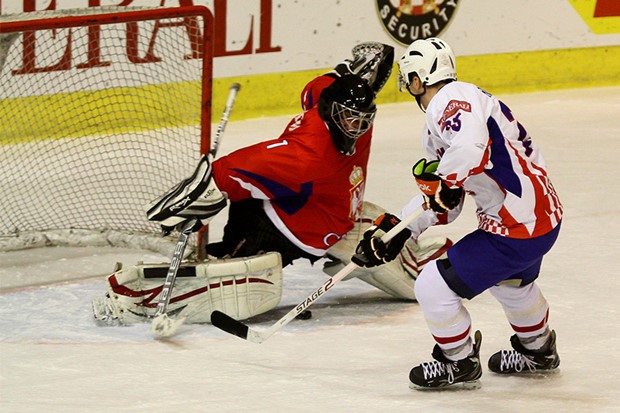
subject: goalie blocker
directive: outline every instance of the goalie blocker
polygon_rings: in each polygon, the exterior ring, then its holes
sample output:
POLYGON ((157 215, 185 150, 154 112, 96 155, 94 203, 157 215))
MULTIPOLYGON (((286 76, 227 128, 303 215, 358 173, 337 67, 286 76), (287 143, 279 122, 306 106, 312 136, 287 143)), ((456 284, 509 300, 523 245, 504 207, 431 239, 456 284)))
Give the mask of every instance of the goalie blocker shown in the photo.
POLYGON ((190 219, 197 218, 197 224, 193 231, 197 231, 203 226, 207 225, 210 220, 227 205, 227 199, 217 186, 212 178, 212 157, 208 155, 203 155, 192 175, 169 190, 162 196, 147 206, 147 218, 151 221, 156 221, 160 222, 164 235, 167 235, 177 226, 190 219))
MULTIPOLYGON (((270 310, 277 306, 282 296, 282 267, 280 253, 272 252, 250 257, 212 260, 201 263, 184 263, 179 269, 173 293, 166 312, 173 317, 187 317, 185 323, 209 323, 212 311, 219 310, 238 320, 243 320, 270 310)), ((111 325, 124 325, 147 321, 155 315, 157 308, 157 297, 161 293, 169 264, 140 264, 124 268, 119 264, 107 279, 108 285, 105 297, 93 300, 94 317, 100 324, 111 325)))

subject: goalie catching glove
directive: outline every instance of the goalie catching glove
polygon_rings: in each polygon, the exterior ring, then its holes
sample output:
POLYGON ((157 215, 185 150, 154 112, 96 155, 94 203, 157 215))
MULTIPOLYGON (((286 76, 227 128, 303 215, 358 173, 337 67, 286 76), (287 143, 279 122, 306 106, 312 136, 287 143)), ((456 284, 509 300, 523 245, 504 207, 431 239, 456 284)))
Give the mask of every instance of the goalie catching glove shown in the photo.
POLYGON ((207 155, 203 155, 193 175, 176 185, 160 198, 152 202, 148 207, 147 216, 150 221, 160 221, 164 236, 169 234, 176 227, 188 220, 196 218, 198 222, 191 231, 198 231, 202 226, 207 225, 212 218, 227 205, 226 197, 220 191, 212 178, 211 157, 207 155))
POLYGON ((391 74, 394 57, 394 47, 376 42, 365 42, 357 45, 352 49, 353 60, 347 59, 335 67, 332 73, 336 74, 341 77, 347 74, 354 74, 364 79, 371 87, 376 95, 381 90, 387 81, 391 74))
POLYGON ((460 204, 463 194, 462 188, 450 188, 436 173, 439 163, 438 159, 430 162, 425 159, 420 159, 413 167, 412 171, 417 184, 423 194, 427 207, 437 213, 445 213, 449 210, 453 209, 460 204))
POLYGON ((406 228, 393 237, 386 245, 380 238, 400 222, 400 218, 388 213, 384 213, 375 220, 374 224, 365 231, 362 239, 359 243, 356 249, 356 254, 352 257, 352 261, 356 264, 360 266, 369 268, 384 264, 395 259, 411 236, 411 231, 406 228))

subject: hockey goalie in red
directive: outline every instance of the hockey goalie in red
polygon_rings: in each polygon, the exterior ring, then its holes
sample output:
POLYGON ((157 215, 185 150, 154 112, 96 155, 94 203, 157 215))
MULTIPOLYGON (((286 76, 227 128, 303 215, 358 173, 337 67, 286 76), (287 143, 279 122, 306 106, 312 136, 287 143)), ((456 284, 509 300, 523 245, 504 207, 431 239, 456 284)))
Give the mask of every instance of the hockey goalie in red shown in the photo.
POLYGON ((373 42, 371 47, 354 54, 354 59, 339 65, 333 70, 311 81, 302 92, 302 112, 291 120, 280 137, 243 148, 212 162, 212 168, 205 165, 204 174, 212 174, 212 186, 215 190, 206 197, 198 197, 189 207, 177 208, 175 202, 184 196, 175 195, 151 208, 149 219, 161 222, 163 226, 173 227, 189 216, 208 216, 218 211, 201 206, 201 198, 212 205, 220 205, 216 194, 225 193, 230 203, 229 215, 222 242, 207 245, 207 254, 217 257, 237 257, 254 255, 262 251, 277 251, 281 254, 284 267, 300 256, 314 261, 321 257, 349 231, 360 217, 375 114, 375 94, 382 88, 390 74, 393 60, 393 48, 373 42))

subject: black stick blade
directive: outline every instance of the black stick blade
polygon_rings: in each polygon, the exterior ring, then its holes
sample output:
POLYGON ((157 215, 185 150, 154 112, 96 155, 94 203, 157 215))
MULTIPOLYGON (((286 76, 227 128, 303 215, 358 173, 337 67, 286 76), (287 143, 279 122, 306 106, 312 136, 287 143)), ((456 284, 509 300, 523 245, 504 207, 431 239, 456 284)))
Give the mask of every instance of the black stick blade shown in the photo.
POLYGON ((211 323, 216 327, 230 334, 235 335, 243 339, 247 340, 248 334, 248 326, 234 319, 221 311, 216 310, 211 313, 211 323))

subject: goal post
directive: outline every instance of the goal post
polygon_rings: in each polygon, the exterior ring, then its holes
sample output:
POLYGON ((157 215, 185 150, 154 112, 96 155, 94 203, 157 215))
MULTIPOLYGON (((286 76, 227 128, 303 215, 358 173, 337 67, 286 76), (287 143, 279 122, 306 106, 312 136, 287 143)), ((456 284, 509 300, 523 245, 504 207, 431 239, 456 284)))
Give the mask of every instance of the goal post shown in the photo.
MULTIPOLYGON (((107 243, 153 249, 160 232, 159 225, 146 220, 145 206, 192 173, 201 155, 210 150, 213 55, 213 17, 209 9, 203 6, 142 8, 113 6, 16 14, 0 17, 0 250, 55 244, 90 244, 97 233, 107 239, 93 243, 107 243)), ((194 246, 202 241, 193 239, 194 246)))

